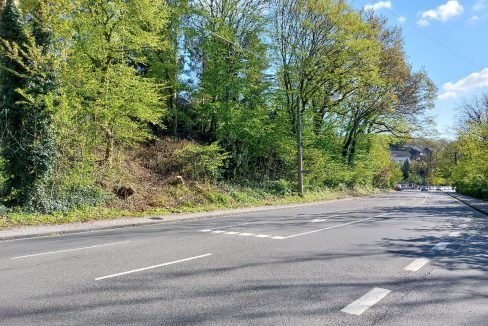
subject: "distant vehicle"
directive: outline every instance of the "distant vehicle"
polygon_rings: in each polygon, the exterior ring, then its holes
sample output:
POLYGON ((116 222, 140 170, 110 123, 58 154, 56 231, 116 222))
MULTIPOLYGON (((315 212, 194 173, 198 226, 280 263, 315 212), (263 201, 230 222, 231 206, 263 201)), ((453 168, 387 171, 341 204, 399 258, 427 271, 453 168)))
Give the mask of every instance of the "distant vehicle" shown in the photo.
POLYGON ((396 185, 395 188, 396 191, 403 191, 404 190, 401 185, 396 185))
POLYGON ((436 191, 444 191, 439 187, 438 188, 437 186, 436 191))
POLYGON ((422 192, 426 192, 429 191, 427 187, 422 187, 421 190, 422 192))

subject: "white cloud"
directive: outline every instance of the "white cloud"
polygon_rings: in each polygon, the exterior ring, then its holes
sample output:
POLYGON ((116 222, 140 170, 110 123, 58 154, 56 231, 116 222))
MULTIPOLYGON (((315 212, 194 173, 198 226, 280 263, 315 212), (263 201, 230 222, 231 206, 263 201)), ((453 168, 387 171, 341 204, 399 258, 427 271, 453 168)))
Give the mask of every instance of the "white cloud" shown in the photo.
POLYGON ((435 20, 445 22, 451 18, 460 15, 464 12, 464 7, 456 0, 449 0, 448 2, 434 9, 422 12, 420 15, 421 19, 417 22, 421 26, 428 26, 430 21, 435 20))
POLYGON ((365 10, 372 10, 376 11, 382 9, 390 9, 392 8, 392 4, 391 1, 380 1, 373 4, 369 4, 364 7, 365 10))
POLYGON ((471 17, 468 19, 468 22, 473 23, 479 20, 480 18, 481 17, 475 15, 471 17))
POLYGON ((444 93, 439 96, 439 99, 443 99, 454 98, 461 94, 466 93, 484 88, 488 88, 488 67, 478 72, 473 73, 466 77, 455 82, 449 82, 444 84, 443 87, 444 93))
POLYGON ((407 18, 403 16, 399 16, 401 17, 398 17, 398 22, 399 22, 403 24, 407 21, 407 18))
POLYGON ((440 100, 444 100, 452 98, 456 98, 457 96, 458 95, 454 92, 445 92, 442 94, 438 96, 440 97, 438 97, 440 100))
POLYGON ((477 11, 481 11, 487 8, 488 7, 487 2, 487 0, 477 0, 473 7, 473 10, 477 11))

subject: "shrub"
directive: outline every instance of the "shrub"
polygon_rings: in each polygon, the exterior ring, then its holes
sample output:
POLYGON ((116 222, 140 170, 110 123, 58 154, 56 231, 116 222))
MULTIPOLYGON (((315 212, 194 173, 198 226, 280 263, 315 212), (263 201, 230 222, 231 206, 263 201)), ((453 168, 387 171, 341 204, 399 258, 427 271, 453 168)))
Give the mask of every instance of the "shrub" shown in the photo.
POLYGON ((57 212, 64 212, 86 206, 95 206, 105 202, 110 199, 110 196, 100 188, 96 187, 83 187, 77 186, 65 187, 61 189, 53 189, 43 186, 38 186, 31 195, 29 200, 22 208, 23 211, 29 213, 38 213, 49 214, 57 212))
POLYGON ((201 145, 194 143, 190 143, 174 153, 181 165, 180 168, 180 173, 193 180, 216 181, 222 176, 222 170, 225 165, 225 161, 228 157, 228 154, 223 152, 219 145, 215 143, 207 146, 201 145))
POLYGON ((279 195, 289 195, 293 193, 293 184, 292 184, 288 181, 284 179, 280 179, 278 180, 269 182, 269 189, 279 195))
POLYGON ((146 167, 163 176, 181 175, 189 179, 199 181, 209 181, 214 182, 221 178, 228 156, 217 143, 209 145, 202 145, 194 142, 186 141, 166 141, 150 146, 140 153, 146 167))

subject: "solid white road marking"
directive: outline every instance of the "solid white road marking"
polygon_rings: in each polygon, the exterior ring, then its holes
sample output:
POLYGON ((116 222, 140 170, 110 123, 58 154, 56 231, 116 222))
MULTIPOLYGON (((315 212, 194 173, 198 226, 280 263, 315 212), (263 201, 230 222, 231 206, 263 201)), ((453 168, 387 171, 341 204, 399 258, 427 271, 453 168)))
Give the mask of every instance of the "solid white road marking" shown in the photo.
POLYGON ((226 232, 223 234, 230 235, 235 235, 240 233, 238 232, 226 232))
POLYGON ((463 224, 459 225, 460 228, 464 228, 468 227, 468 224, 463 224))
POLYGON ((147 267, 133 270, 125 272, 109 275, 97 278, 94 279, 97 281, 107 279, 134 273, 148 270, 162 267, 179 263, 211 256, 213 254, 207 254, 188 258, 175 261, 147 267))
POLYGON ((446 248, 446 247, 450 244, 446 242, 442 242, 438 244, 433 247, 433 250, 442 250, 446 248))
POLYGON ((205 230, 200 230, 200 232, 209 233, 207 232, 211 232, 214 230, 210 229, 203 229, 205 230))
POLYGON ((312 223, 318 223, 326 221, 326 219, 315 219, 310 222, 312 223))
POLYGON ((456 237, 460 236, 460 232, 456 231, 455 232, 451 232, 449 235, 449 237, 456 237))
POLYGON ((272 236, 270 235, 260 234, 255 237, 262 238, 267 238, 272 236))
POLYGON ((97 245, 85 247, 76 248, 63 250, 55 251, 40 253, 21 256, 14 257, 9 259, 20 259, 32 257, 41 256, 60 253, 83 250, 97 248, 122 244, 128 243, 131 241, 124 241, 122 242, 109 243, 105 244, 97 245))
POLYGON ((326 221, 331 218, 342 217, 345 215, 330 215, 332 216, 328 216, 323 218, 318 218, 311 221, 311 223, 318 223, 326 221))
POLYGON ((369 220, 373 219, 373 217, 369 218, 367 218, 351 222, 333 226, 325 228, 315 230, 298 234, 287 236, 286 239, 310 234, 336 228, 349 225, 358 223, 369 220))
POLYGON ((356 315, 360 315, 368 309, 388 295, 391 291, 387 289, 378 288, 374 288, 374 289, 367 293, 357 300, 353 302, 340 311, 350 314, 356 315))
POLYGON ((404 268, 404 270, 410 271, 414 271, 415 272, 419 270, 425 265, 429 262, 429 259, 424 258, 420 258, 413 261, 413 262, 404 268))
MULTIPOLYGON (((288 236, 270 236, 266 237, 258 235, 251 233, 236 233, 237 235, 246 236, 251 236, 261 238, 267 238, 279 240, 287 239, 310 234, 327 230, 333 229, 358 223, 365 221, 371 220, 376 218, 385 217, 396 213, 398 212, 388 212, 390 213, 385 213, 372 217, 358 220, 325 228, 323 228, 302 233, 288 236)), ((216 228, 213 230, 206 229, 199 232, 209 232, 217 234, 227 234, 231 235, 235 233, 231 232, 225 232, 218 229, 230 228, 231 227, 265 223, 287 219, 291 219, 289 217, 277 219, 244 223, 243 223, 216 228)), ((343 215, 332 215, 322 219, 315 219, 310 222, 317 223, 327 221, 329 218, 340 217, 343 215)), ((428 196, 427 194, 421 202, 411 207, 417 207, 423 204, 427 200, 428 196)))

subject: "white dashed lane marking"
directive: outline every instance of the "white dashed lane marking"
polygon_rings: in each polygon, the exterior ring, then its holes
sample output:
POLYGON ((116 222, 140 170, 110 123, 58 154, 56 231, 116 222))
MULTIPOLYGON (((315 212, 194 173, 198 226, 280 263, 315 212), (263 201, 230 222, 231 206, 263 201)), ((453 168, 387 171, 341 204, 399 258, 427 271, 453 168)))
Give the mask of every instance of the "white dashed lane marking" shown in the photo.
POLYGON ((443 250, 450 244, 446 242, 442 242, 438 244, 433 247, 433 250, 443 250))
POLYGON ((429 259, 424 258, 420 258, 413 261, 413 262, 404 268, 404 270, 411 271, 415 272, 419 270, 428 263, 429 263, 429 259))
POLYGON ((91 249, 117 245, 126 244, 130 242, 131 241, 123 241, 121 242, 109 243, 84 247, 68 249, 55 251, 39 253, 27 255, 19 256, 11 258, 12 259, 19 259, 35 257, 49 255, 55 254, 62 253, 77 251, 91 249))
POLYGON ((353 302, 340 311, 350 314, 356 315, 360 315, 388 295, 391 291, 387 289, 378 288, 374 288, 374 289, 367 293, 357 300, 353 302))
POLYGON ((151 266, 132 270, 115 274, 113 274, 101 277, 95 278, 96 281, 98 281, 126 275, 149 270, 163 267, 180 263, 203 258, 213 255, 210 253, 202 255, 179 260, 161 264, 151 266))
POLYGON ((232 235, 246 237, 252 237, 264 239, 268 239, 279 240, 286 239, 286 237, 282 236, 275 236, 267 234, 257 234, 244 232, 226 231, 221 230, 203 229, 205 230, 200 230, 200 232, 205 233, 209 233, 225 235, 232 235))
MULTIPOLYGON (((271 220, 267 221, 260 221, 243 223, 219 227, 217 228, 200 230, 200 232, 206 233, 241 236, 248 237, 253 237, 265 239, 281 240, 294 238, 315 233, 338 228, 347 226, 368 221, 374 220, 378 218, 387 217, 397 213, 398 212, 390 212, 370 217, 356 220, 349 222, 309 231, 285 236, 277 235, 270 235, 249 233, 243 232, 229 232, 222 230, 233 227, 250 225, 263 224, 271 222, 275 222, 281 220, 290 219, 289 217, 278 219, 271 220)), ((313 223, 317 223, 324 222, 337 217, 342 217, 345 215, 332 215, 321 218, 314 219, 309 222, 313 223)), ((417 207, 423 204, 427 200, 428 196, 424 196, 422 201, 411 207, 417 207)))

